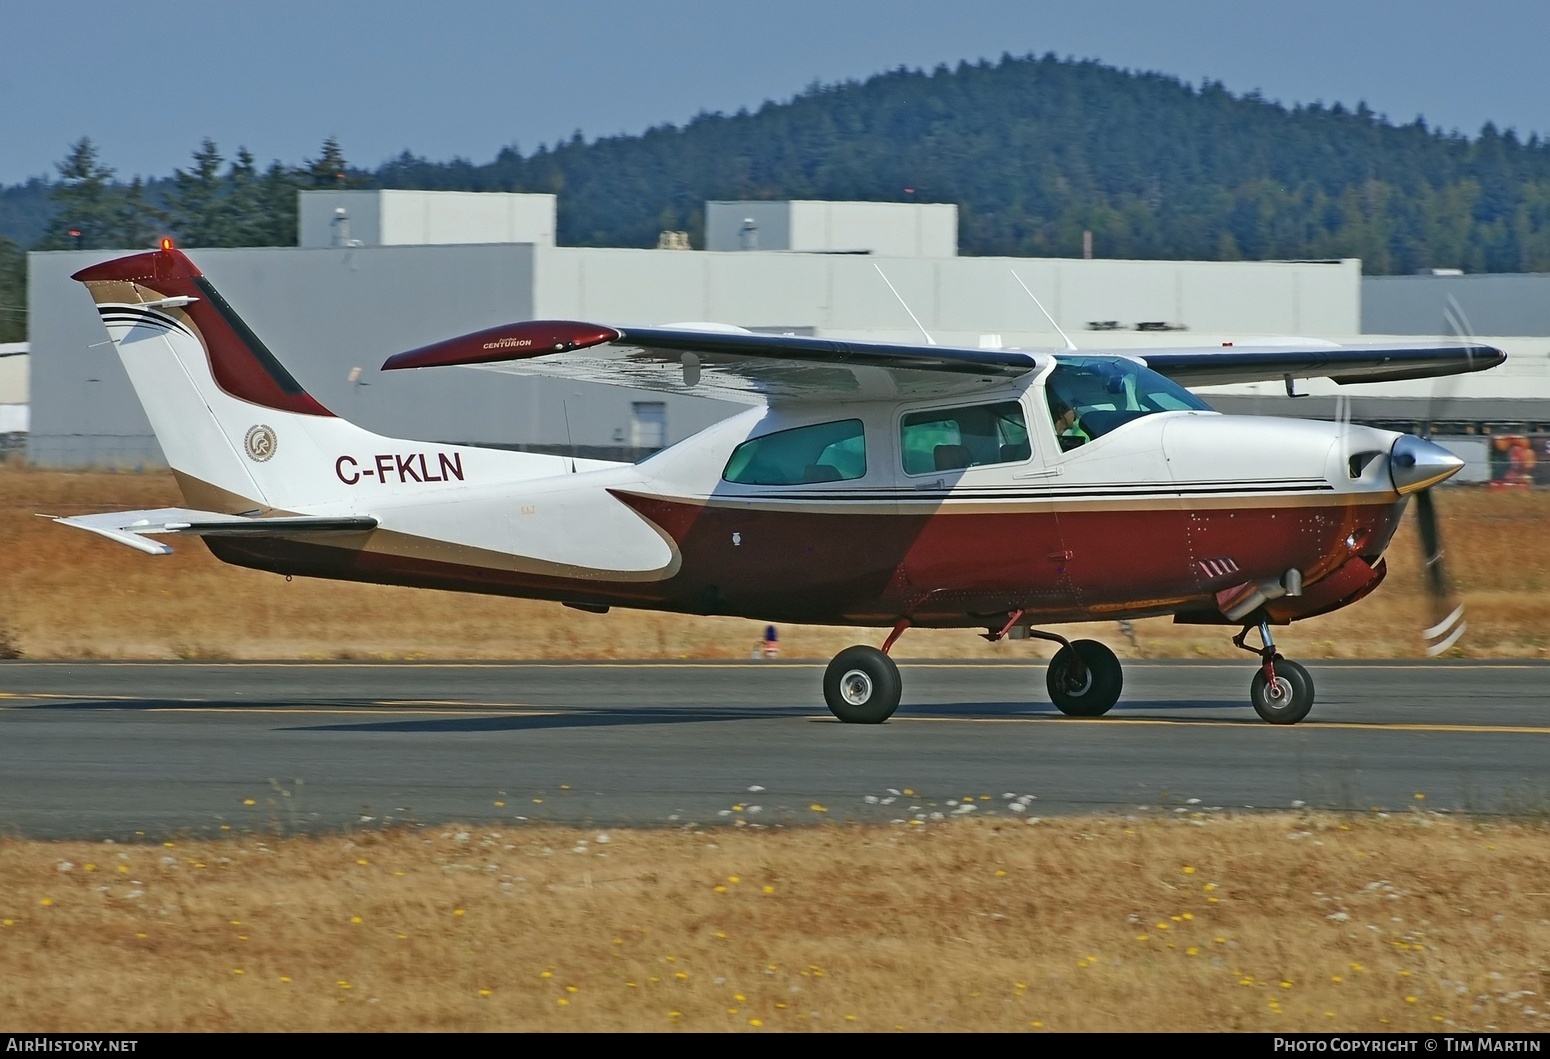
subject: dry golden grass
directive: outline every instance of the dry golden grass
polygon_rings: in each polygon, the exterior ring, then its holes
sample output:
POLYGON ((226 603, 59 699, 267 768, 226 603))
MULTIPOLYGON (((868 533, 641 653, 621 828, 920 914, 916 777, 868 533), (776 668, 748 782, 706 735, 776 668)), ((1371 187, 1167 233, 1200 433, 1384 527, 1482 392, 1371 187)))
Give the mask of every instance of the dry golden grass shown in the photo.
MULTIPOLYGON (((182 503, 170 476, 47 472, 0 467, 0 655, 9 641, 27 657, 196 658, 653 658, 746 658, 764 626, 753 621, 617 611, 605 616, 587 615, 545 603, 420 590, 283 578, 222 565, 196 541, 178 541, 174 556, 153 558, 35 517, 35 512, 64 513, 182 503)), ((1455 489, 1440 497, 1451 564, 1470 609, 1470 631, 1459 652, 1474 657, 1544 657, 1550 647, 1549 492, 1455 489)), ((1301 658, 1414 656, 1423 614, 1416 543, 1408 520, 1390 552, 1391 575, 1370 599, 1329 616, 1300 623, 1279 634, 1287 654, 1301 658)), ((1130 657, 1232 657, 1228 628, 1175 626, 1167 618, 1135 622, 1133 643, 1111 623, 1070 632, 1097 636, 1130 657)), ((1022 657, 1049 652, 1046 644, 984 642, 969 631, 912 631, 899 642, 898 657, 1022 657)), ((827 658, 848 644, 879 642, 878 631, 785 626, 780 644, 784 657, 827 658)))
POLYGON ((1390 817, 1288 816, 963 821, 919 826, 825 826, 767 831, 581 831, 551 827, 439 829, 310 838, 251 836, 149 845, 0 842, 0 1022, 14 1031, 287 1030, 860 1029, 1539 1031, 1550 1029, 1550 844, 1545 823, 1474 822, 1417 813, 1390 817))

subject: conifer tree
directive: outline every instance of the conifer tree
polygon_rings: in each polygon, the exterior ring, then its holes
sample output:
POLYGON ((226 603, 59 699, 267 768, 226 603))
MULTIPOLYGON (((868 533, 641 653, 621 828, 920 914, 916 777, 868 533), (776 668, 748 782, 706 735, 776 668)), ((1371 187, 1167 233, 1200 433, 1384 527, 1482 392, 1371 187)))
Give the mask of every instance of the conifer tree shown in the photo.
POLYGON ((96 147, 87 136, 72 144, 65 159, 55 165, 60 178, 53 188, 52 197, 56 213, 40 246, 54 249, 101 248, 115 246, 122 220, 119 214, 120 191, 111 183, 115 171, 99 161, 96 147))

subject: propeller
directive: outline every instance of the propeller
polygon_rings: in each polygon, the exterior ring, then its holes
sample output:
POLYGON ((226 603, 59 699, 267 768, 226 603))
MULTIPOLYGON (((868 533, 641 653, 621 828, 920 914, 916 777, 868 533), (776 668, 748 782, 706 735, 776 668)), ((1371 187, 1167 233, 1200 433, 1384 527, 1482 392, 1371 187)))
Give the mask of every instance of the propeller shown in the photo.
MULTIPOLYGON (((1436 657, 1451 649, 1466 632, 1465 609, 1447 572, 1437 510, 1432 490, 1436 482, 1418 487, 1415 493, 1415 513, 1423 566, 1424 584, 1428 599, 1429 625, 1421 632, 1426 655, 1436 657)), ((1444 316, 1451 337, 1464 340, 1467 358, 1472 361, 1475 338, 1466 315, 1455 297, 1450 292, 1445 301, 1444 316)), ((1424 425, 1424 437, 1429 439, 1433 433, 1439 404, 1445 385, 1440 379, 1433 383, 1424 425)), ((1416 460, 1407 471, 1396 466, 1395 473, 1396 486, 1402 472, 1424 478, 1431 473, 1421 468, 1421 464, 1438 459, 1435 453, 1402 455, 1396 444, 1394 459, 1400 460, 1410 456, 1416 460)))
MULTIPOLYGON (((1428 657, 1437 657, 1455 645, 1467 629, 1463 605, 1458 600, 1446 570, 1437 514, 1432 488, 1462 466, 1462 461, 1430 441, 1437 394, 1435 386, 1428 403, 1424 437, 1410 435, 1396 443, 1391 455, 1391 472, 1397 489, 1413 495, 1427 597, 1427 625, 1422 631, 1422 640, 1428 657)), ((1351 429, 1354 402, 1344 392, 1336 395, 1334 412, 1340 440, 1341 466, 1347 465, 1351 456, 1351 429)))
POLYGON ((1447 575, 1432 488, 1421 489, 1415 496, 1415 509, 1431 623, 1422 633, 1426 654, 1430 657, 1437 657, 1454 646, 1467 629, 1464 605, 1458 598, 1447 575))

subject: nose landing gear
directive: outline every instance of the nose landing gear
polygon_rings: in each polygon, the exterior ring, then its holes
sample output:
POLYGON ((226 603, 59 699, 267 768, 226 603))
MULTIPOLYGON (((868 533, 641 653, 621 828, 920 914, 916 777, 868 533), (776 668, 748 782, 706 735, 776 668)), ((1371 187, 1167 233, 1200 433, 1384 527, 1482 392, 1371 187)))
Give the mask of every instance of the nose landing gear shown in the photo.
POLYGON ((1263 647, 1256 649, 1246 644, 1246 636, 1255 625, 1248 625, 1231 641, 1239 648, 1259 655, 1261 664, 1251 682, 1250 691, 1251 704, 1262 719, 1273 724, 1294 724, 1305 718, 1313 706, 1315 693, 1312 677, 1300 664, 1282 657, 1276 649, 1271 636, 1268 620, 1262 618, 1257 626, 1263 647))

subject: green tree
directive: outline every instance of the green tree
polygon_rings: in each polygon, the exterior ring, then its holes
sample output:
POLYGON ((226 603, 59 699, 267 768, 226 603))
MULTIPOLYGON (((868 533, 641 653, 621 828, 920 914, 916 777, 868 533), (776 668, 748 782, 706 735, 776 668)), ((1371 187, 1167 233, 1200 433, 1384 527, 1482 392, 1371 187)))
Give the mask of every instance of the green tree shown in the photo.
POLYGON ((169 220, 183 244, 190 246, 218 246, 231 245, 229 238, 232 220, 225 184, 220 171, 223 159, 215 142, 207 137, 193 154, 194 165, 187 171, 180 169, 174 170, 172 191, 167 195, 169 220))
POLYGON ((275 160, 257 181, 255 196, 259 205, 253 237, 253 245, 274 246, 295 246, 298 238, 298 207, 297 194, 304 177, 296 171, 275 160))
POLYGON ((117 204, 113 225, 114 245, 127 248, 155 246, 160 236, 167 233, 167 220, 164 212, 149 205, 143 180, 137 176, 122 191, 117 204))
POLYGON ((60 180, 53 187, 52 198, 57 211, 40 245, 44 248, 102 248, 115 246, 121 219, 119 215, 121 191, 111 183, 115 170, 100 164, 95 146, 89 138, 84 137, 72 145, 66 159, 56 164, 60 180))
POLYGON ((232 161, 226 177, 226 221, 223 235, 227 241, 222 245, 241 246, 267 245, 265 241, 267 226, 258 173, 251 153, 243 146, 232 161))
POLYGON ((302 172, 305 182, 314 188, 338 188, 359 187, 364 182, 352 173, 336 138, 330 137, 323 142, 318 159, 304 161, 302 172))
POLYGON ((27 336, 26 319, 26 255, 12 240, 0 236, 0 342, 14 342, 25 341, 27 336))

